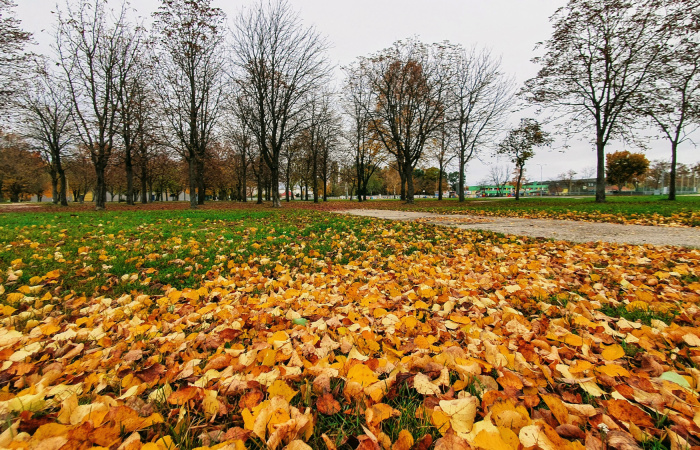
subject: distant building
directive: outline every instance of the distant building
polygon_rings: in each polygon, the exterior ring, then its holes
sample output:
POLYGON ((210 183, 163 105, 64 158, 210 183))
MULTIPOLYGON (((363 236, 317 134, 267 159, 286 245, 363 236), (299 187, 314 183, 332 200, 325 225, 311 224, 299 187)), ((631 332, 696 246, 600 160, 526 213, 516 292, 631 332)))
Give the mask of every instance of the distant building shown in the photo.
MULTIPOLYGON (((466 197, 495 197, 500 196, 502 197, 515 196, 515 186, 509 184, 499 187, 495 185, 487 185, 469 186, 465 192, 466 197)), ((534 183, 527 183, 520 186, 520 196, 533 196, 548 195, 548 184, 536 182, 534 183)))

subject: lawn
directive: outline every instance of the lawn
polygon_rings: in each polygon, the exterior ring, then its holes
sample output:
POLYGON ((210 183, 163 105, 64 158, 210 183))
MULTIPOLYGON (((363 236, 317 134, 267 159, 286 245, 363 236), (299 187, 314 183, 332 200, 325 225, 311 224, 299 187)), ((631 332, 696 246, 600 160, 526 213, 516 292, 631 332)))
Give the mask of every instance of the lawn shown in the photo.
MULTIPOLYGON (((596 203, 592 197, 574 198, 563 197, 559 198, 549 198, 525 197, 516 202, 513 198, 495 198, 469 199, 461 204, 455 199, 447 199, 440 202, 430 199, 419 199, 415 205, 407 209, 424 210, 440 213, 535 218, 541 218, 649 225, 700 227, 700 196, 679 196, 676 202, 670 202, 663 196, 623 197, 608 196, 606 203, 596 203)), ((393 209, 397 207, 386 203, 382 208, 393 209)))
MULTIPOLYGON (((79 209, 0 215, 0 381, 0 413, 3 425, 0 448, 85 448, 93 446, 134 449, 203 448, 341 449, 478 448, 584 448, 584 444, 615 447, 637 444, 647 448, 681 448, 700 444, 698 388, 700 384, 700 251, 680 248, 602 244, 575 244, 454 229, 420 223, 392 222, 293 208, 280 211, 251 206, 222 209, 212 205, 200 211, 119 209, 100 213, 79 209)), ((526 209, 551 211, 571 205, 557 199, 542 204, 528 198, 526 209)), ((633 203, 636 213, 644 213, 642 203, 633 203)))
MULTIPOLYGON (((283 209, 322 211, 335 211, 357 208, 426 211, 445 214, 464 214, 587 221, 660 226, 700 227, 700 196, 679 196, 677 201, 671 202, 663 196, 646 196, 620 197, 609 195, 606 203, 596 203, 592 197, 525 197, 516 202, 514 198, 468 198, 463 204, 454 199, 444 199, 440 201, 430 198, 417 198, 415 204, 409 205, 399 200, 378 199, 360 203, 346 200, 333 200, 316 204, 303 201, 283 202, 283 209)), ((162 202, 145 205, 128 206, 122 203, 108 203, 108 210, 124 211, 184 210, 190 207, 188 202, 162 202)), ((27 213, 68 211, 76 213, 87 212, 93 209, 93 204, 73 204, 66 208, 58 207, 47 203, 39 204, 25 203, 27 213)), ((270 209, 266 206, 260 206, 253 203, 224 202, 207 202, 203 209, 257 211, 270 209)), ((0 213, 16 211, 18 209, 7 205, 0 205, 0 213)))

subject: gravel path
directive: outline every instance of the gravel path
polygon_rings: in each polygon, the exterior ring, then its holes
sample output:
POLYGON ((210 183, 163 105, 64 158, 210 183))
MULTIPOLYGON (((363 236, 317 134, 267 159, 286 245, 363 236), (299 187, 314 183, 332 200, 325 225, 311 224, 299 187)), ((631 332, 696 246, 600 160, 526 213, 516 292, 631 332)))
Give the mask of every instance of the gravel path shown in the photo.
POLYGON ((487 230, 505 234, 522 235, 577 242, 590 242, 599 241, 630 244, 644 244, 678 246, 700 248, 700 231, 696 228, 678 228, 572 221, 564 220, 532 219, 454 215, 445 215, 423 212, 354 209, 338 212, 352 215, 394 220, 418 220, 429 223, 465 229, 487 230))

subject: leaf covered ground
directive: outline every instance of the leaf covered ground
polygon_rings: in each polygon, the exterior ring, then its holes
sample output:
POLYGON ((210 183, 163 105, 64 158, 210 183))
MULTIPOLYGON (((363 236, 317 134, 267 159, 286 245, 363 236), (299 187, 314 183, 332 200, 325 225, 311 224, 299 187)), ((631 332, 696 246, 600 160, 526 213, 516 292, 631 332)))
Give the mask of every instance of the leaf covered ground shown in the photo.
MULTIPOLYGON (((700 227, 700 195, 679 196, 673 203, 662 196, 632 196, 626 197, 608 196, 606 203, 595 203, 592 197, 525 197, 516 202, 513 198, 471 198, 462 203, 453 198, 444 200, 417 198, 415 204, 409 205, 397 200, 378 199, 360 203, 346 200, 333 200, 316 204, 297 200, 283 203, 284 209, 322 211, 337 211, 353 209, 376 209, 425 211, 437 213, 482 216, 515 217, 537 219, 548 219, 674 227, 700 227)), ((24 203, 18 205, 0 204, 0 212, 25 213, 68 211, 76 213, 90 212, 94 207, 93 203, 73 204, 68 207, 58 207, 48 203, 24 203)), ((123 203, 108 203, 108 209, 119 211, 158 211, 187 210, 190 202, 157 202, 144 205, 129 206, 123 203)), ((260 206, 252 202, 244 203, 223 201, 219 202, 209 202, 201 208, 211 210, 270 211, 269 201, 260 206)))
POLYGON ((0 416, 4 424, 0 447, 11 448, 248 448, 439 449, 686 448, 700 445, 700 307, 700 251, 679 248, 557 242, 440 227, 421 223, 391 222, 306 211, 203 211, 88 212, 0 215, 0 416))

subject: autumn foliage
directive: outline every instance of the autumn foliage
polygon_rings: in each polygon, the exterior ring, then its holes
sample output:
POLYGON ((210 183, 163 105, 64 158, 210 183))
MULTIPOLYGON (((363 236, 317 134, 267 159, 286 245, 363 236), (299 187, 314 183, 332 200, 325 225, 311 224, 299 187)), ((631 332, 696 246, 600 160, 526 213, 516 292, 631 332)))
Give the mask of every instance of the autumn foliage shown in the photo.
POLYGON ((308 212, 280 214, 203 211, 178 217, 183 212, 114 213, 110 215, 1 217, 0 300, 2 304, 0 413, 8 426, 0 436, 0 446, 12 448, 227 448, 494 449, 633 448, 652 441, 671 449, 698 445, 700 365, 700 252, 681 248, 571 243, 459 230, 418 223, 399 223, 308 212))

